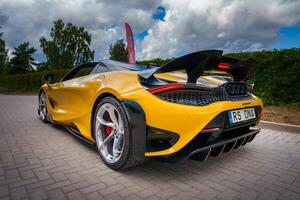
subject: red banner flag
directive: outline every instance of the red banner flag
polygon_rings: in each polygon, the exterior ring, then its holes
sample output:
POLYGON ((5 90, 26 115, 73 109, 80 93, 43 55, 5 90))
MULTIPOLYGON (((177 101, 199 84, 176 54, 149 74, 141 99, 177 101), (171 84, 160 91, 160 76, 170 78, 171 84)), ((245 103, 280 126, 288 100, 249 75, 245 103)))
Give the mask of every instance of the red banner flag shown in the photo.
POLYGON ((131 28, 129 24, 127 23, 125 23, 126 34, 127 40, 128 57, 128 63, 131 64, 135 64, 136 62, 135 57, 134 40, 131 28))

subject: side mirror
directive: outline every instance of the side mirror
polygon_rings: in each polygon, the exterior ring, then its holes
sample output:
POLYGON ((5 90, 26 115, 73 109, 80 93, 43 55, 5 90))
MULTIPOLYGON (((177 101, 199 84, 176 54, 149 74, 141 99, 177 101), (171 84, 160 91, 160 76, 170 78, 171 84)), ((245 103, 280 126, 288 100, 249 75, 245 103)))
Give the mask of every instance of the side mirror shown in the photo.
POLYGON ((53 74, 45 74, 43 77, 43 79, 46 84, 50 84, 53 79, 53 74))

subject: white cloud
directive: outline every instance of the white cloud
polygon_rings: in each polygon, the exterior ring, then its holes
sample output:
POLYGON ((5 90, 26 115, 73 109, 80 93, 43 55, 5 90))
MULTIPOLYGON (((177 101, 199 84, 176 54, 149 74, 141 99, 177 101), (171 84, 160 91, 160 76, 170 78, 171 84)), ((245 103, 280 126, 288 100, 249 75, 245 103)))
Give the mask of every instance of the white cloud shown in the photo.
POLYGON ((294 0, 266 0, 262 1, 258 0, 217 0, 213 1, 201 0, 192 0, 188 1, 176 0, 163 0, 162 4, 166 9, 165 22, 159 21, 154 24, 148 31, 149 34, 142 43, 142 52, 140 56, 147 59, 158 57, 171 57, 175 56, 180 52, 190 52, 205 49, 222 49, 230 52, 248 50, 255 50, 267 47, 267 46, 278 38, 277 32, 282 27, 295 25, 300 22, 300 1, 294 0))
MULTIPOLYGON (((147 59, 157 57, 173 57, 184 52, 190 52, 205 49, 222 49, 229 51, 255 50, 265 48, 277 39, 280 27, 291 26, 300 23, 300 0, 216 0, 212 1, 204 0, 161 0, 76 0, 0 0, 0 25, 7 43, 10 49, 22 42, 29 41, 35 48, 39 48, 39 37, 44 36, 49 37, 50 29, 54 20, 60 18, 67 22, 85 27, 92 35, 92 47, 95 51, 95 59, 107 58, 109 45, 119 39, 125 37, 124 22, 129 22, 135 34, 148 29, 148 34, 143 41, 136 40, 137 59, 147 59), (152 15, 156 8, 161 5, 166 9, 165 21, 153 21, 152 15)), ((40 48, 38 53, 42 54, 40 48)))
MULTIPOLYGON (((95 58, 98 59, 107 57, 109 45, 118 39, 123 38, 125 33, 124 28, 124 22, 129 22, 135 32, 140 32, 149 28, 153 22, 151 18, 153 10, 160 5, 160 0, 137 1, 131 0, 127 1, 117 0, 0 0, 0 25, 4 34, 7 44, 10 49, 24 41, 29 41, 35 48, 39 48, 39 37, 44 36, 48 37, 54 20, 61 18, 66 22, 70 22, 77 25, 85 27, 92 35, 92 46, 95 51, 95 58), (111 25, 113 27, 108 29, 111 25)), ((42 54, 41 48, 37 54, 42 54)))

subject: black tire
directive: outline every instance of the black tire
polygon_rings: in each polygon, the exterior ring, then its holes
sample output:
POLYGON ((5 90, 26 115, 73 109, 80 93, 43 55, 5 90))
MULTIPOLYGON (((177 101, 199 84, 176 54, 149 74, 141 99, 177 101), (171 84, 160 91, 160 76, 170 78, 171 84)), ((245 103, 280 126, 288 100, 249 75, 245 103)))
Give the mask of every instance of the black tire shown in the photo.
POLYGON ((44 105, 45 111, 42 111, 43 108, 41 106, 41 98, 44 94, 45 101, 46 101, 46 95, 44 91, 41 91, 39 95, 39 99, 38 114, 41 120, 45 123, 51 123, 51 122, 50 118, 51 119, 49 115, 46 102, 45 103, 44 101, 44 105))
POLYGON ((96 121, 97 113, 102 104, 108 103, 112 104, 120 114, 123 123, 124 129, 124 137, 123 142, 125 142, 124 144, 123 151, 119 160, 114 163, 110 163, 106 161, 99 148, 98 147, 98 143, 96 138, 94 134, 94 136, 96 143, 96 147, 101 159, 108 167, 112 169, 117 170, 128 168, 143 163, 142 161, 138 161, 134 159, 133 153, 132 136, 128 120, 125 109, 126 109, 118 100, 113 97, 108 96, 102 99, 98 104, 95 110, 93 118, 93 133, 96 133, 95 127, 96 121))

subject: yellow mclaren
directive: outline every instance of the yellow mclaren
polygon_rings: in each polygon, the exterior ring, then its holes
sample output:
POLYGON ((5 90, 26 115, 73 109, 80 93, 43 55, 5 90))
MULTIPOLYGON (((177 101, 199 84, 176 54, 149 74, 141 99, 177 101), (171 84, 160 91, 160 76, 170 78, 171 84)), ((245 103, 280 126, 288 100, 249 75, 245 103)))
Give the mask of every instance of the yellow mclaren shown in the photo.
POLYGON ((259 133, 260 129, 256 127, 260 119, 262 108, 262 101, 251 93, 252 86, 245 82, 255 73, 256 63, 254 59, 241 60, 223 56, 223 52, 218 50, 207 50, 189 54, 174 60, 167 64, 159 67, 147 67, 108 60, 80 65, 72 69, 57 83, 51 83, 52 75, 48 74, 44 76, 45 84, 40 88, 38 114, 44 122, 62 124, 74 135, 96 146, 102 161, 109 167, 115 169, 123 169, 139 164, 152 157, 174 162, 188 158, 201 161, 205 160, 210 156, 217 156, 224 152, 229 152, 240 147, 251 141, 259 133))

